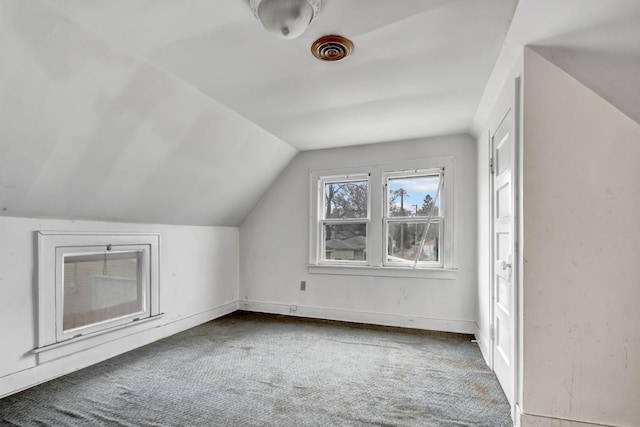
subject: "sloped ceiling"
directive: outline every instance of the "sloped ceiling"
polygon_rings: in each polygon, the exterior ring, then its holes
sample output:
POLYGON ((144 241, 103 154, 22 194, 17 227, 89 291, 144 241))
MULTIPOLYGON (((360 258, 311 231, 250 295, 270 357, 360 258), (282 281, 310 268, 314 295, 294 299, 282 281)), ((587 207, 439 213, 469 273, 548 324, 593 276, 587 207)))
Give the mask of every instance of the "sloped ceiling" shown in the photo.
POLYGON ((116 49, 85 27, 66 18, 38 1, 2 0, 0 18, 0 205, 3 215, 176 224, 237 226, 277 175, 297 152, 293 147, 154 64, 116 49))
POLYGON ((516 58, 521 55, 523 46, 529 46, 548 60, 564 70, 636 122, 640 123, 640 0, 519 0, 505 43, 491 75, 471 126, 471 132, 476 135, 480 132, 493 102, 516 58))
POLYGON ((324 0, 320 16, 300 38, 285 42, 268 35, 253 15, 246 0, 46 0, 61 12, 93 29, 114 47, 146 58, 300 150, 389 141, 409 138, 466 132, 487 79, 499 53, 515 8, 515 0, 324 0), (354 41, 354 54, 343 63, 323 63, 313 57, 308 49, 317 37, 338 32, 354 41))
POLYGON ((321 17, 302 38, 291 41, 276 40, 265 32, 244 0, 0 0, 0 211, 2 215, 179 224, 237 226, 297 151, 466 131, 503 40, 515 6, 515 0, 348 0, 325 0, 321 17), (322 63, 313 58, 308 48, 317 36, 337 32, 352 38, 357 47, 353 56, 342 63, 322 63))
MULTIPOLYGON (((558 17, 569 19, 576 16, 576 11, 566 8, 556 12, 555 32, 550 27, 533 42, 526 43, 551 62, 555 64, 581 82, 635 121, 640 124, 640 0, 627 0, 617 3, 602 2, 579 9, 580 17, 578 25, 566 25, 562 31, 557 31, 560 26, 558 17)), ((540 15, 540 11, 528 6, 529 10, 522 10, 530 16, 540 15)))
POLYGON ((519 0, 516 10, 516 0, 324 0, 321 15, 301 38, 287 42, 270 37, 253 16, 245 0, 0 0, 0 215, 88 219, 153 223, 237 226, 297 151, 468 132, 477 134, 506 72, 524 44, 530 45, 590 85, 636 121, 640 113, 635 72, 639 56, 638 0, 519 0), (320 63, 308 52, 313 39, 337 32, 355 41, 354 55, 339 63, 320 63))

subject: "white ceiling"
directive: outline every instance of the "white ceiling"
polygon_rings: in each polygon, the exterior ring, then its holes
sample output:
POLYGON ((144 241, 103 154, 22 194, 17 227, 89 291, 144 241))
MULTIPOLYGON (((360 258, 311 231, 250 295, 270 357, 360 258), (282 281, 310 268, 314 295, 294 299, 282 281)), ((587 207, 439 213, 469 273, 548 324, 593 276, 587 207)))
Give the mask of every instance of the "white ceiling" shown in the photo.
POLYGON ((146 58, 298 149, 305 150, 467 132, 488 78, 499 54, 515 8, 515 0, 324 0, 321 14, 304 35, 295 40, 278 40, 265 32, 244 0, 47 0, 72 19, 93 29, 115 48, 146 58), (354 41, 355 49, 351 57, 339 63, 324 63, 311 56, 309 49, 315 38, 334 33, 343 35, 354 41))
POLYGON ((255 19, 246 0, 0 0, 0 215, 176 224, 238 226, 297 151, 461 133, 478 136, 499 89, 526 44, 588 86, 640 124, 640 0, 519 0, 516 9, 515 0, 325 0, 321 14, 303 37, 288 42, 270 37, 255 19), (354 55, 340 63, 321 63, 308 52, 313 39, 329 33, 339 33, 355 41, 354 55))
POLYGON ((237 226, 296 153, 295 149, 235 112, 145 59, 124 53, 84 26, 66 18, 38 0, 0 0, 0 215, 171 224, 237 226))
POLYGON ((521 55, 523 46, 529 46, 594 91, 632 119, 640 124, 640 0, 519 0, 505 43, 487 85, 471 128, 471 133, 477 136, 498 92, 517 57, 521 55))

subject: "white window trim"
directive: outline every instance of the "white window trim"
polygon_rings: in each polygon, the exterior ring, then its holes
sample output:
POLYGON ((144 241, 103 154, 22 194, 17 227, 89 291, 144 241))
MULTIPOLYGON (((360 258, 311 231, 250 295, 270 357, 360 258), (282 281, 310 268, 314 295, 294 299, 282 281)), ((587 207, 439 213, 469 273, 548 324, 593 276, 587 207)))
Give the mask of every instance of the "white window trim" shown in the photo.
POLYGON ((402 277, 455 279, 457 274, 456 258, 454 247, 455 238, 454 217, 455 160, 451 155, 442 157, 420 158, 406 161, 369 165, 364 165, 310 170, 310 189, 308 273, 321 274, 354 275, 389 277, 402 277), (384 205, 386 196, 384 188, 385 175, 391 176, 396 173, 402 175, 410 171, 417 172, 435 169, 444 169, 445 178, 441 196, 442 201, 446 201, 446 209, 444 213, 442 236, 442 264, 436 267, 432 266, 394 265, 384 264, 386 245, 383 229, 384 205), (369 176, 369 226, 367 230, 367 264, 343 263, 339 265, 321 262, 321 234, 318 227, 324 189, 319 186, 321 179, 335 177, 350 177, 354 176, 369 176))
MULTIPOLYGON (((33 351, 39 354, 54 349, 56 357, 67 354, 59 349, 67 345, 77 351, 79 341, 86 340, 95 344, 106 341, 110 338, 100 337, 131 326, 134 331, 141 330, 139 325, 160 318, 159 256, 160 234, 84 233, 79 232, 39 231, 37 233, 38 245, 38 347, 33 351), (61 326, 62 318, 62 273, 61 268, 63 255, 74 254, 94 254, 96 247, 105 247, 112 244, 114 251, 127 250, 140 250, 147 253, 142 257, 149 262, 144 270, 144 280, 149 282, 146 287, 147 309, 146 313, 137 313, 107 324, 105 328, 82 327, 82 331, 64 333, 61 326)), ((82 345, 82 350, 92 345, 82 345)), ((123 336, 121 331, 118 335, 123 336)))

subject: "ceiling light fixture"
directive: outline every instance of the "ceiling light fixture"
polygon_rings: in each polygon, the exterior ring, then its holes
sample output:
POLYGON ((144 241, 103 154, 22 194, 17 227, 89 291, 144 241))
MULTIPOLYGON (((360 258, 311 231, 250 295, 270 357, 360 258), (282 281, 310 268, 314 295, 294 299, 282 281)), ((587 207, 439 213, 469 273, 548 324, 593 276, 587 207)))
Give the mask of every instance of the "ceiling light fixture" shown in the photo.
POLYGON ((276 36, 283 39, 293 39, 299 37, 317 17, 320 11, 321 5, 321 0, 249 0, 249 4, 256 18, 260 20, 266 30, 276 36))

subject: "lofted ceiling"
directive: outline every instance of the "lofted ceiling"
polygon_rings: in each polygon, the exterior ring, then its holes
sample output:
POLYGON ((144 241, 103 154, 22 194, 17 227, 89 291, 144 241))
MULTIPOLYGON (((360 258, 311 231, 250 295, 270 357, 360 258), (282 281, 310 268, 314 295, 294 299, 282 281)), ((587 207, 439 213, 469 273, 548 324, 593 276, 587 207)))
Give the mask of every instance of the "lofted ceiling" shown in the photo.
POLYGON ((298 151, 462 133, 477 136, 504 80, 526 44, 590 87, 630 117, 640 123, 640 0, 324 0, 320 16, 298 40, 278 40, 265 32, 244 0, 0 0, 0 215, 176 224, 237 226, 298 151), (337 33, 350 38, 356 46, 351 57, 338 63, 320 62, 308 50, 316 37, 337 33))
POLYGON ((115 48, 146 58, 299 150, 305 150, 465 132, 475 112, 484 87, 499 54, 515 8, 515 0, 325 0, 319 17, 299 39, 282 41, 269 35, 253 15, 246 0, 108 0, 47 0, 58 10, 95 31, 115 48), (337 63, 325 63, 313 58, 309 49, 314 40, 323 35, 337 33, 354 41, 355 49, 351 58, 337 63))

